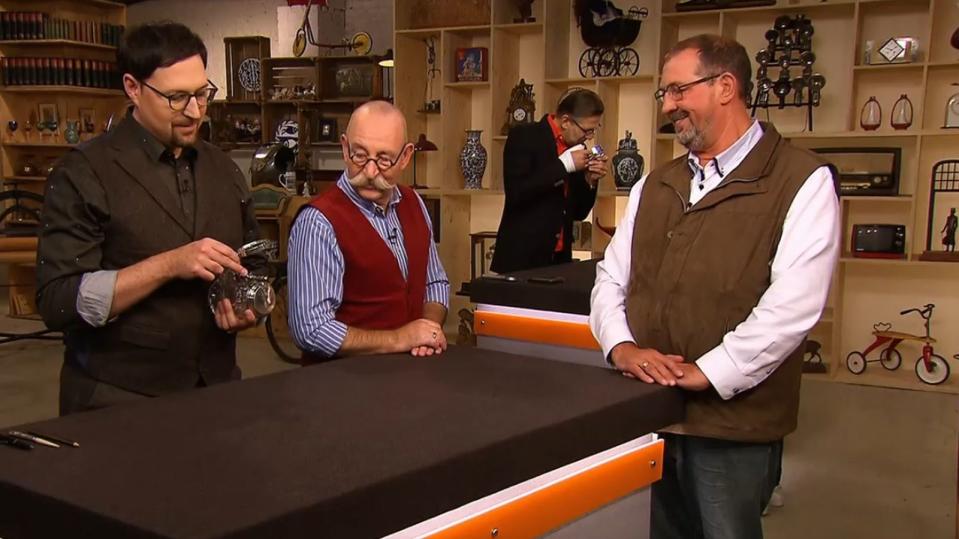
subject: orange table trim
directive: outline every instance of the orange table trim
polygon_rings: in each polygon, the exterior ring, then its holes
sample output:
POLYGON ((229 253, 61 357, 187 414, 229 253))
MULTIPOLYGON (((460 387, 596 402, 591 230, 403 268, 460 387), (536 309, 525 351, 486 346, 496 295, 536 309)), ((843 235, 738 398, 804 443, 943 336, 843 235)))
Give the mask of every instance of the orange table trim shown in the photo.
POLYGON ((494 537, 498 539, 516 539, 538 537, 658 481, 661 477, 663 449, 663 440, 658 440, 649 445, 531 493, 431 535, 426 536, 432 539, 446 539, 494 537))
POLYGON ((500 313, 481 311, 476 311, 474 315, 474 333, 478 335, 496 337, 547 344, 594 350, 601 349, 587 324, 530 317, 500 313))

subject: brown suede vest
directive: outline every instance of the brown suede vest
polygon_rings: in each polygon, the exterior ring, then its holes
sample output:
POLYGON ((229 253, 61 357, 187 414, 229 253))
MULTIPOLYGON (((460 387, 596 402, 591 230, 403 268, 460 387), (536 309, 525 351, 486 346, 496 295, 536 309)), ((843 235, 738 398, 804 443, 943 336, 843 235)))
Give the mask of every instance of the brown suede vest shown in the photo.
MULTIPOLYGON (((626 301, 627 322, 638 345, 681 356, 691 363, 721 343, 724 335, 746 319, 770 284, 770 266, 777 249, 787 211, 809 174, 826 163, 810 152, 789 145, 770 124, 761 123, 765 134, 736 169, 728 172, 720 184, 691 208, 687 208, 692 175, 685 154, 651 173, 644 184, 633 235, 630 283, 626 301)), ((796 428, 803 351, 801 345, 759 385, 724 401, 714 389, 687 394, 686 422, 667 429, 672 432, 731 440, 757 442, 778 440, 796 428)))

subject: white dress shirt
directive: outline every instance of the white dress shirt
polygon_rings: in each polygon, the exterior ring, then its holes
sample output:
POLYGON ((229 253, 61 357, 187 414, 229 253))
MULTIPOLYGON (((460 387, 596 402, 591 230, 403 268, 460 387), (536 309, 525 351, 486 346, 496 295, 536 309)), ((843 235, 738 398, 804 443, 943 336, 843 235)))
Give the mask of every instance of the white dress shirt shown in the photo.
MULTIPOLYGON (((780 241, 771 264, 771 284, 745 321, 724 336, 723 342, 695 361, 721 397, 728 399, 761 383, 794 351, 818 320, 826 303, 832 275, 840 251, 841 237, 840 210, 832 176, 827 167, 820 167, 811 174, 797 193, 787 212, 780 241)), ((591 296, 590 326, 607 359, 614 346, 624 342, 636 343, 626 321, 625 302, 628 289, 634 225, 646 176, 631 188, 624 216, 605 252, 605 259, 598 264, 596 280, 591 296)), ((722 181, 724 174, 735 169, 763 136, 759 122, 754 122, 748 131, 728 149, 702 167, 693 154, 687 156, 694 173, 691 181, 690 202, 693 206, 722 181)))

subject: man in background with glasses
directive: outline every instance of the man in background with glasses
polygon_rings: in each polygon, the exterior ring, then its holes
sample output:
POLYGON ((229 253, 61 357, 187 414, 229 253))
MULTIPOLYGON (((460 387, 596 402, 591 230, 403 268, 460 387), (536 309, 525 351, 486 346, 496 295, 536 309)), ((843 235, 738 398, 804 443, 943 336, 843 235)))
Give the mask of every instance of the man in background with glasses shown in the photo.
POLYGON ((686 422, 666 428, 663 477, 652 489, 652 538, 761 539, 761 514, 778 479, 783 437, 796 429, 804 339, 822 314, 840 247, 839 202, 832 174, 823 159, 784 140, 772 125, 751 119, 748 109, 751 68, 745 49, 735 41, 715 35, 699 35, 679 42, 666 55, 657 97, 663 114, 675 125, 676 139, 690 151, 654 170, 632 188, 625 215, 600 262, 591 301, 590 325, 608 361, 625 376, 641 382, 682 388, 686 395, 686 422))
POLYGON ((358 354, 405 353, 423 357, 442 353, 448 346, 443 330, 449 299, 449 281, 438 256, 428 212, 422 200, 411 188, 397 183, 412 157, 413 145, 408 142, 405 117, 396 107, 384 101, 373 101, 356 108, 340 141, 346 169, 335 186, 315 198, 298 214, 290 233, 288 252, 289 321, 294 341, 303 350, 305 363, 358 354))
POLYGON ((575 87, 561 97, 554 114, 547 114, 538 123, 522 124, 511 129, 504 147, 503 168, 505 203, 491 265, 493 271, 503 273, 557 264, 571 261, 573 222, 586 219, 594 204, 599 180, 607 174, 606 157, 593 155, 590 150, 595 141, 596 132, 601 126, 604 104, 596 92, 575 87))
POLYGON ((200 124, 216 90, 205 74, 207 51, 200 38, 180 23, 143 25, 129 30, 117 54, 125 91, 133 106, 115 129, 81 145, 64 157, 47 181, 38 252, 37 305, 47 326, 65 331, 65 361, 61 374, 60 413, 67 414, 240 378, 235 359, 235 332, 255 323, 252 311, 236 315, 228 301, 221 302, 214 317, 207 302, 208 283, 227 268, 244 274, 236 249, 259 236, 246 180, 234 162, 219 149, 198 139, 200 124))

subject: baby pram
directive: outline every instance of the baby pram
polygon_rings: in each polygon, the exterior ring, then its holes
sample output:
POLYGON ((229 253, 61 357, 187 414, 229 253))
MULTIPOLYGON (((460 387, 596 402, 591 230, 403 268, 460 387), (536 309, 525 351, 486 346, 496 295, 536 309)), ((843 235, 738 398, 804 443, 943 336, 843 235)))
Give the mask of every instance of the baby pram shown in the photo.
POLYGON ((579 72, 582 77, 632 76, 637 74, 639 67, 639 54, 630 46, 637 38, 643 21, 649 13, 647 9, 634 6, 626 12, 618 8, 610 0, 575 0, 574 11, 583 40, 589 47, 582 54, 579 61, 579 72))

